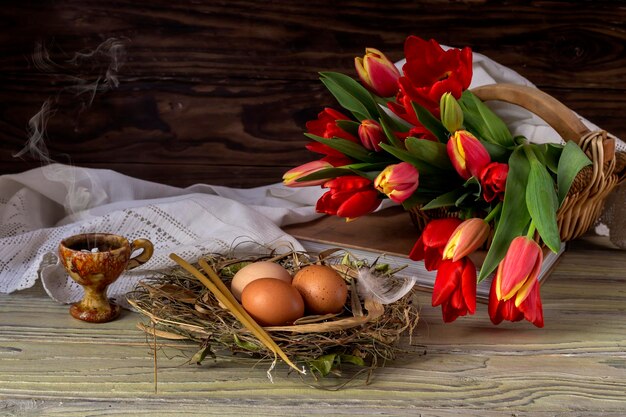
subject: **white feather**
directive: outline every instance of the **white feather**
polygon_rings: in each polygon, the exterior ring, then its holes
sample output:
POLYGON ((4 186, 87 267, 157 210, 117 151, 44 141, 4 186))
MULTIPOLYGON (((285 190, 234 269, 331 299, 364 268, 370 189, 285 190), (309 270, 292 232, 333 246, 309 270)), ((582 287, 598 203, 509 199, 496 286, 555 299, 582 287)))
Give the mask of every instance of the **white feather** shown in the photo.
POLYGON ((416 283, 416 277, 400 277, 377 273, 374 267, 368 268, 358 268, 358 275, 357 288, 361 297, 370 297, 384 304, 389 304, 398 300, 407 294, 416 283))

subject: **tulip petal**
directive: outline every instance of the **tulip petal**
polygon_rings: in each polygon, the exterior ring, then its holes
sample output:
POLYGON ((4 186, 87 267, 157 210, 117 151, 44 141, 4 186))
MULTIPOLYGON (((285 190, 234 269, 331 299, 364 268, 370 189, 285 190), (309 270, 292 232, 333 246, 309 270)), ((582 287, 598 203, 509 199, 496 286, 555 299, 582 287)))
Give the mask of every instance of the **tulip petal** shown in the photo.
POLYGON ((532 323, 536 326, 540 328, 544 327, 544 321, 543 317, 542 304, 540 296, 540 286, 538 281, 535 281, 535 284, 524 301, 520 306, 520 312, 522 312, 525 319, 532 323))
POLYGON ((463 307, 459 309, 456 308, 449 303, 442 304, 442 317, 444 322, 447 323, 453 322, 457 318, 460 316, 463 316, 467 314, 467 309, 463 307))
MULTIPOLYGON (((462 310, 465 306, 462 293, 461 288, 456 288, 455 290, 450 297, 449 301, 452 306, 456 309, 458 310, 462 310)), ((459 279, 459 286, 461 285, 459 279)))
POLYGON ((503 318, 499 311, 501 303, 497 294, 497 286, 496 279, 493 279, 491 285, 489 294, 488 311, 491 322, 496 325, 502 322, 503 318))
POLYGON ((426 246, 444 248, 453 232, 462 221, 460 219, 452 217, 448 218, 431 220, 424 229, 423 234, 423 241, 426 246))
POLYGON ((465 258, 465 264, 462 272, 461 281, 461 288, 465 305, 470 313, 470 314, 474 314, 476 307, 476 287, 477 285, 476 268, 472 261, 468 258, 465 258))
POLYGON ((424 260, 425 266, 428 271, 432 271, 438 269, 442 261, 442 256, 441 249, 436 247, 429 247, 427 246, 425 250, 425 256, 424 260))
MULTIPOLYGON (((537 275, 533 273, 525 282, 523 286, 518 290, 515 296, 515 304, 518 308, 522 302, 528 297, 534 285, 538 283, 536 276, 537 275)), ((539 258, 537 263, 540 269, 541 264, 541 260, 539 258)))
POLYGON ((340 206, 337 212, 337 216, 350 219, 362 216, 372 212, 380 205, 381 201, 378 197, 378 193, 374 190, 369 191, 364 191, 354 194, 340 206))
POLYGON ((443 261, 440 265, 436 276, 432 296, 432 306, 438 306, 450 298, 450 297, 460 284, 461 266, 459 263, 454 263, 451 261, 443 261))
POLYGON ((424 260, 425 256, 425 249, 423 241, 423 233, 418 239, 411 250, 409 254, 409 257, 411 260, 418 261, 424 260))

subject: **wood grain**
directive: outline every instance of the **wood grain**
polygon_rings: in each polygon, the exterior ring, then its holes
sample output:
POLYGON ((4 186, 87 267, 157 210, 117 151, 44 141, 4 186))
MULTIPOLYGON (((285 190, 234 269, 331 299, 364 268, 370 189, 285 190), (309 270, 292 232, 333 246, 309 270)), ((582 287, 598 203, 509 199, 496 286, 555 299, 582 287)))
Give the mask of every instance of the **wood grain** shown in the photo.
POLYGON ((421 320, 406 353, 376 371, 370 385, 364 386, 361 378, 338 392, 310 388, 284 366, 275 371, 273 384, 266 379, 267 364, 241 358, 219 357, 217 361, 207 360, 200 366, 189 364, 181 352, 193 353, 195 346, 170 342, 163 345, 158 357, 158 393, 154 394, 152 357, 149 341, 134 325, 143 318, 135 313, 124 312, 120 320, 97 325, 80 322, 70 317, 66 306, 57 304, 48 298, 39 287, 8 295, 0 295, 0 415, 38 415, 61 416, 96 415, 246 415, 360 415, 497 416, 619 416, 626 407, 626 320, 623 313, 626 302, 626 260, 623 252, 597 247, 583 241, 574 241, 542 289, 546 328, 538 329, 526 322, 491 325, 484 305, 475 314, 450 324, 442 324, 439 309, 430 307, 429 294, 420 294, 421 320))
POLYGON ((354 75, 353 59, 370 46, 384 50, 391 59, 401 59, 403 40, 411 33, 455 46, 467 45, 524 75, 544 90, 593 122, 619 136, 626 137, 626 128, 622 122, 626 94, 626 9, 617 2, 534 1, 501 3, 474 0, 465 2, 431 1, 383 2, 347 1, 339 8, 330 0, 257 2, 246 0, 223 2, 166 1, 105 3, 96 1, 60 0, 24 2, 10 1, 0 10, 0 20, 4 29, 0 35, 0 174, 18 172, 40 164, 29 157, 22 160, 12 157, 25 143, 27 122, 50 96, 56 99, 56 112, 49 121, 47 143, 53 160, 89 167, 111 168, 133 176, 180 186, 201 182, 240 187, 250 187, 279 181, 284 170, 314 158, 304 149, 303 125, 325 106, 336 104, 317 79, 318 71, 339 71, 354 75), (119 88, 96 94, 90 106, 86 95, 76 97, 70 90, 69 73, 96 80, 94 70, 76 71, 64 64, 64 69, 49 74, 37 70, 30 58, 38 41, 46 44, 53 60, 62 63, 76 52, 93 49, 108 38, 126 39, 126 62, 119 72, 119 88))

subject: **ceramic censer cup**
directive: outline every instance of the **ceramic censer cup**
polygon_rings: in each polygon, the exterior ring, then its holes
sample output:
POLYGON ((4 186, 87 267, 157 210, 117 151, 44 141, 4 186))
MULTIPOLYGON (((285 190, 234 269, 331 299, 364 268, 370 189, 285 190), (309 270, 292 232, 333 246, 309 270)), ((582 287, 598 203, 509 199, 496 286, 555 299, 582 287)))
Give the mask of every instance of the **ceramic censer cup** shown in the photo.
POLYGON ((107 297, 107 287, 118 279, 123 272, 134 268, 148 261, 153 253, 153 245, 148 239, 137 239, 131 243, 124 237, 112 234, 98 233, 90 233, 72 236, 62 240, 59 246, 59 253, 61 261, 71 278, 83 287, 85 292, 83 299, 71 306, 70 313, 73 317, 84 321, 96 323, 108 322, 116 318, 120 312, 120 307, 112 302, 107 297), (142 249, 141 253, 131 259, 131 254, 138 249, 142 249))

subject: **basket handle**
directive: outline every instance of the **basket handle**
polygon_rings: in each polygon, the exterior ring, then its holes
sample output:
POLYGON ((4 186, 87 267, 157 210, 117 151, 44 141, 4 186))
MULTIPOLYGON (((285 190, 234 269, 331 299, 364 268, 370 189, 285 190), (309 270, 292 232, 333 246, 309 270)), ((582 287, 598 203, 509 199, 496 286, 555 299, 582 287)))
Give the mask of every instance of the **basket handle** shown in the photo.
POLYGON ((541 118, 547 123, 565 140, 572 140, 578 144, 582 137, 590 132, 588 128, 584 125, 572 110, 553 97, 536 88, 522 85, 502 83, 482 86, 472 89, 471 92, 483 101, 494 100, 502 101, 520 106, 535 114, 541 118))

